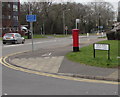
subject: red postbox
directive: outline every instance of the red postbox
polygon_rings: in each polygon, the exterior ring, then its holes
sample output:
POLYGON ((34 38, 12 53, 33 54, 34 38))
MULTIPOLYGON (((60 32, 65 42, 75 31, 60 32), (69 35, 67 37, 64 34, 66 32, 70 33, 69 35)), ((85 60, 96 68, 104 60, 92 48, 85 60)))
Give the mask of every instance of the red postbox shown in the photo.
POLYGON ((72 30, 73 42, 73 52, 78 52, 79 50, 79 29, 74 29, 72 30))

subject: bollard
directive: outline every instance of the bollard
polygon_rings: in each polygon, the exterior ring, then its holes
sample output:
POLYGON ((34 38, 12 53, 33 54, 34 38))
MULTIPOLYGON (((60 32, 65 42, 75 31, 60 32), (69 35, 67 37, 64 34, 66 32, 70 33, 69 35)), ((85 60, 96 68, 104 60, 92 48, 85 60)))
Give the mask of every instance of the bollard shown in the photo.
POLYGON ((73 52, 78 52, 79 50, 79 30, 78 29, 74 29, 72 30, 73 42, 73 52))
POLYGON ((89 33, 87 33, 87 37, 89 37, 89 33))
POLYGON ((101 36, 102 38, 104 34, 104 33, 102 31, 101 36))
POLYGON ((99 35, 99 32, 97 32, 97 35, 99 35))

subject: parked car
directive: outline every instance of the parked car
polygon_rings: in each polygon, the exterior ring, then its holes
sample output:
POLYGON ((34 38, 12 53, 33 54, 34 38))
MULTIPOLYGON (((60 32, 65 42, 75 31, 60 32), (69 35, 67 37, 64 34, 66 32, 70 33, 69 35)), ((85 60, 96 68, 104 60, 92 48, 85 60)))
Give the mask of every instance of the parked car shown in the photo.
POLYGON ((3 40, 3 44, 10 43, 11 43, 15 44, 20 43, 24 44, 25 40, 25 38, 24 37, 20 37, 22 36, 18 33, 6 33, 5 35, 4 33, 3 40))

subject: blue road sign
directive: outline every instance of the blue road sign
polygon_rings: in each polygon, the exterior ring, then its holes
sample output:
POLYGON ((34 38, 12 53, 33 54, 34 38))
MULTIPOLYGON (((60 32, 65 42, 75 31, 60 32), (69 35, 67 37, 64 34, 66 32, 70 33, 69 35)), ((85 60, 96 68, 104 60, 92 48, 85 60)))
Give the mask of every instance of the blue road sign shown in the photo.
POLYGON ((36 22, 36 15, 26 15, 26 21, 29 22, 36 22))
POLYGON ((99 26, 97 27, 103 29, 103 26, 99 26))

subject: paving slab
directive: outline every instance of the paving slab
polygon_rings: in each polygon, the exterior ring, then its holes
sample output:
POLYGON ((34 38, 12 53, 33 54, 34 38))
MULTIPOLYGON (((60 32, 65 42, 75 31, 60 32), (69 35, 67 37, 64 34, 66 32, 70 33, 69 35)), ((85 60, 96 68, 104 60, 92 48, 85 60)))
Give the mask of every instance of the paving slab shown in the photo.
POLYGON ((13 64, 17 64, 19 66, 34 70, 46 72, 53 73, 58 73, 58 71, 62 62, 64 58, 64 56, 58 56, 60 57, 56 56, 58 57, 53 56, 55 57, 44 57, 30 58, 20 58, 22 59, 16 58, 11 60, 11 61, 13 64))

